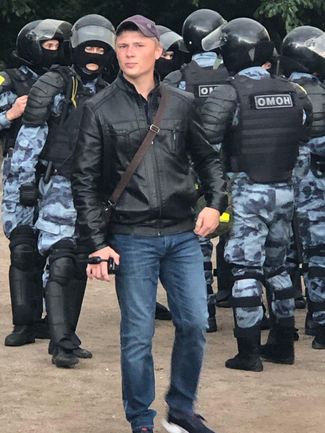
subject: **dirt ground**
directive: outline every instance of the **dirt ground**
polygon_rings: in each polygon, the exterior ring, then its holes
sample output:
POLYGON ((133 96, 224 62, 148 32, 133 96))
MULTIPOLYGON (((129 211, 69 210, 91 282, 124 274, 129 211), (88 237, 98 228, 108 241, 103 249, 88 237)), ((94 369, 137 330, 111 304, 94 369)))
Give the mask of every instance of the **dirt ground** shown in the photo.
MULTIPOLYGON (((130 433, 130 428, 124 417, 121 400, 119 357, 119 314, 113 284, 93 282, 89 283, 79 328, 79 333, 82 338, 84 347, 92 350, 94 357, 90 360, 82 360, 76 368, 71 370, 58 369, 51 364, 46 340, 38 340, 33 344, 19 348, 5 348, 2 343, 11 328, 11 317, 7 277, 8 261, 8 248, 6 238, 0 237, 1 256, 0 272, 0 433, 130 433)), ((302 336, 296 346, 296 363, 293 367, 264 363, 264 373, 253 373, 229 370, 224 367, 225 360, 236 353, 235 341, 232 335, 232 315, 230 310, 218 309, 219 332, 207 336, 207 353, 200 386, 197 411, 202 414, 217 433, 325 433, 325 351, 311 350, 311 337, 302 336)), ((158 412, 155 433, 162 433, 161 420, 165 414, 164 393, 168 383, 171 346, 173 338, 173 328, 170 322, 157 322, 154 347, 156 382, 156 400, 153 406, 158 412)), ((297 311, 297 324, 302 330, 305 312, 297 311)), ((164 302, 164 293, 160 287, 158 298, 164 302)))

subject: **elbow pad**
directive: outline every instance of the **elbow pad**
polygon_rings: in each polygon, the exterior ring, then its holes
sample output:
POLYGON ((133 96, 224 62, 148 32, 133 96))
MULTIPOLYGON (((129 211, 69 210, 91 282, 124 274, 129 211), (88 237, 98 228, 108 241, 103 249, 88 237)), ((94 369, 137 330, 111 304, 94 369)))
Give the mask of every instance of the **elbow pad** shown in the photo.
POLYGON ((24 125, 35 127, 43 125, 48 119, 50 115, 53 102, 55 96, 60 93, 63 93, 65 88, 65 82, 63 78, 58 72, 50 71, 40 77, 31 89, 23 116, 22 121, 24 125))

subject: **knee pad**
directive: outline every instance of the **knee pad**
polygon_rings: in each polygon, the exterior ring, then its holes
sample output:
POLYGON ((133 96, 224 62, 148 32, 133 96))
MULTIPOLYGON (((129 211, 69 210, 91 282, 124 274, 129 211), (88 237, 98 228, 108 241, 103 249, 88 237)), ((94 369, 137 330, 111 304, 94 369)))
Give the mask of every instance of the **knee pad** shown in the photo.
POLYGON ((231 265, 232 278, 234 282, 239 280, 248 279, 254 279, 263 283, 264 283, 264 276, 260 268, 251 268, 247 269, 246 267, 232 264, 231 265), (240 271, 241 269, 240 275, 235 275, 236 271, 240 271))
POLYGON ((245 297, 232 297, 230 302, 232 307, 235 308, 244 308, 257 307, 262 306, 262 302, 261 297, 257 296, 247 296, 245 297))
POLYGON ((278 301, 292 299, 294 298, 296 293, 293 287, 289 287, 287 288, 282 289, 278 290, 275 290, 273 291, 274 295, 274 300, 280 300, 278 301))
POLYGON ((36 235, 33 229, 29 226, 19 226, 11 232, 10 241, 9 247, 11 252, 11 264, 21 270, 26 271, 31 269, 36 265, 37 255, 38 255, 37 250, 36 235))
POLYGON ((74 274, 75 270, 75 247, 72 241, 65 240, 61 240, 54 245, 50 250, 49 259, 49 281, 54 281, 61 285, 66 285, 74 274))

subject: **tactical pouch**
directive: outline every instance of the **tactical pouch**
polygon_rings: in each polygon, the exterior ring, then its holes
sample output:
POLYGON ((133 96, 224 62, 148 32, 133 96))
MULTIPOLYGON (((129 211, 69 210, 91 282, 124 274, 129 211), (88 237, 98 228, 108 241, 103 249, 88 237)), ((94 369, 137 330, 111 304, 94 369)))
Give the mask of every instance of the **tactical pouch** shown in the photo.
POLYGON ((35 184, 33 183, 26 183, 20 186, 20 204, 23 206, 36 206, 37 204, 38 199, 39 195, 38 190, 35 184))
POLYGON ((311 156, 311 169, 316 178, 317 177, 321 178, 325 176, 325 156, 317 155, 312 153, 311 156))

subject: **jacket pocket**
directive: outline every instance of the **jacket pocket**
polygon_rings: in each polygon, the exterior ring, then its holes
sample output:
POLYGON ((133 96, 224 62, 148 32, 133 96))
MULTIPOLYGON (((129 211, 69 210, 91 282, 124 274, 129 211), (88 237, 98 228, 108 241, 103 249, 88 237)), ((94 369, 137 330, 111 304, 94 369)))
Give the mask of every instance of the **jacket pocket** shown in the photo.
POLYGON ((183 152, 185 148, 185 132, 184 128, 178 127, 173 129, 170 132, 170 138, 169 143, 170 141, 169 147, 171 152, 175 154, 179 154, 183 152))

